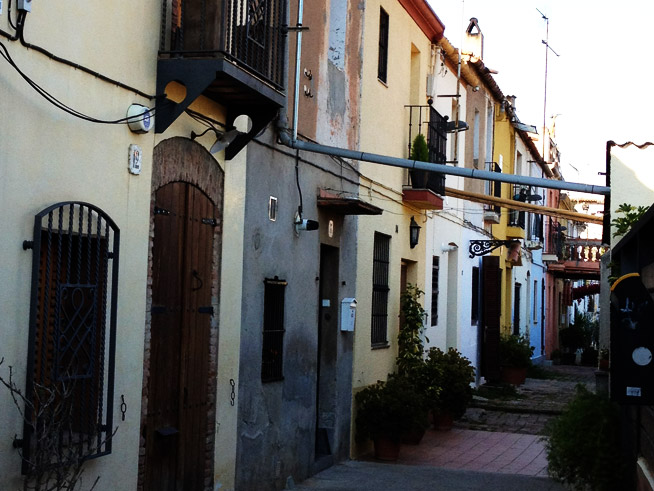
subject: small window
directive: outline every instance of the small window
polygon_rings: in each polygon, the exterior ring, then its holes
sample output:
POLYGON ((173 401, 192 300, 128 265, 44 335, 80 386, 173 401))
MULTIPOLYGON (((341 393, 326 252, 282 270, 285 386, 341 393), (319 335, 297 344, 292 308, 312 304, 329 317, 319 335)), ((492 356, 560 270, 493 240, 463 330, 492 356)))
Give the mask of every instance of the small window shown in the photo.
POLYGON ((264 309, 262 355, 262 361, 261 376, 262 382, 269 382, 283 380, 283 351, 284 323, 285 289, 288 283, 275 276, 273 279, 264 279, 264 309))
POLYGON ((432 327, 438 325, 438 308, 439 286, 439 256, 433 256, 431 286, 432 290, 431 297, 431 313, 430 311, 431 325, 432 327))
POLYGON ((371 333, 371 343, 373 347, 383 347, 388 346, 387 330, 388 320, 389 271, 390 259, 390 236, 375 232, 374 239, 373 264, 373 287, 372 310, 371 333))
POLYGON ((389 38, 389 14, 382 8, 380 10, 379 37, 378 70, 378 79, 386 84, 387 81, 388 54, 389 38))
POLYGON ((23 435, 23 474, 36 472, 34 466, 46 451, 54 466, 69 465, 71 457, 87 459, 111 453, 112 420, 117 296, 119 231, 111 219, 99 209, 86 203, 66 202, 50 207, 36 215, 32 246, 33 254, 32 288, 27 372, 25 421, 23 435))

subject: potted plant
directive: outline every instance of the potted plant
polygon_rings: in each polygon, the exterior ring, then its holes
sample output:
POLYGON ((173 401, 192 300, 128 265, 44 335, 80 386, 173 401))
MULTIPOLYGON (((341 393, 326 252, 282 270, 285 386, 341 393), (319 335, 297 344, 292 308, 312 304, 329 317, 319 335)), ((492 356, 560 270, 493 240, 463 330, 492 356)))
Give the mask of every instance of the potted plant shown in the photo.
POLYGON ((367 439, 373 440, 375 448, 375 457, 381 460, 396 460, 399 454, 400 440, 402 435, 418 427, 426 428, 428 423, 424 408, 425 404, 424 399, 408 377, 402 375, 390 374, 387 381, 380 381, 358 392, 355 397, 357 411, 355 420, 357 440, 361 441, 367 439))
POLYGON ((438 429, 451 429, 454 420, 460 418, 465 412, 472 399, 473 391, 471 385, 474 381, 474 369, 470 361, 455 349, 451 347, 446 353, 435 347, 429 350, 425 363, 417 379, 417 384, 424 396, 427 404, 431 410, 434 422, 434 426, 438 429))
POLYGON ((534 348, 530 346, 528 339, 522 336, 504 334, 500 337, 499 352, 501 371, 501 378, 502 382, 508 383, 516 386, 521 385, 525 382, 527 370, 531 365, 531 358, 533 354, 534 348))
POLYGON ((424 362, 424 347, 422 339, 422 335, 424 328, 425 309, 422 306, 419 301, 423 293, 418 287, 408 283, 405 291, 401 295, 401 323, 398 335, 398 354, 396 361, 399 374, 409 374, 424 362))
MULTIPOLYGON (((429 149, 424 135, 420 133, 413 140, 409 159, 422 162, 429 162, 429 149)), ((427 188, 428 175, 428 171, 422 170, 410 170, 411 182, 412 188, 417 189, 423 189, 427 188)))

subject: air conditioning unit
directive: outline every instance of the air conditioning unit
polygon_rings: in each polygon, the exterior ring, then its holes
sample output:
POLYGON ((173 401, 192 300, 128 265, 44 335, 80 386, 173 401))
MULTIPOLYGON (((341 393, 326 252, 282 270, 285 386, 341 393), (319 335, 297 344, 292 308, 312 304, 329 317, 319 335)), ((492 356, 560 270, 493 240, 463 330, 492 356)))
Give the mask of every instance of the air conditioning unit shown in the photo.
POLYGON ((530 250, 537 250, 542 249, 543 245, 541 241, 537 240, 526 240, 525 243, 527 249, 530 250))

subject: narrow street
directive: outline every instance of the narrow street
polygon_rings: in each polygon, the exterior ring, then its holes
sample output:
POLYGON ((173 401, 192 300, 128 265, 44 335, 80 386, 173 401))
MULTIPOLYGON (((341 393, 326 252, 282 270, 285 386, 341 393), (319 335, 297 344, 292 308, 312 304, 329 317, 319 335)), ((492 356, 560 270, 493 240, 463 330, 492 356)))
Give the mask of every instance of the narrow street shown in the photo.
POLYGON ((463 418, 449 431, 429 430, 418 446, 403 445, 398 462, 389 464, 376 461, 370 456, 358 461, 348 461, 334 466, 301 483, 289 483, 288 489, 346 491, 383 489, 457 491, 466 490, 562 490, 566 488, 547 477, 547 462, 544 443, 541 439, 547 422, 561 412, 573 395, 577 384, 582 383, 590 390, 595 390, 594 368, 562 365, 544 368, 551 378, 528 378, 525 384, 512 393, 483 388, 479 392, 487 397, 477 396, 463 418))

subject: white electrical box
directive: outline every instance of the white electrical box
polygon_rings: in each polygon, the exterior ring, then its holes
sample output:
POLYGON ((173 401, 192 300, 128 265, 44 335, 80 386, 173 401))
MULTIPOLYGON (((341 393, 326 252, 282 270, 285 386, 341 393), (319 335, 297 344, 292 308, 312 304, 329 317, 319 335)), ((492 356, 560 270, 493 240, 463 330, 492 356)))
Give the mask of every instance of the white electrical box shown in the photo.
POLYGON ((350 332, 354 331, 356 315, 356 311, 357 303, 356 299, 348 297, 349 298, 344 298, 341 302, 340 325, 340 330, 343 331, 350 332))
POLYGON ((16 5, 17 10, 25 11, 27 12, 31 12, 31 0, 17 0, 16 5))

